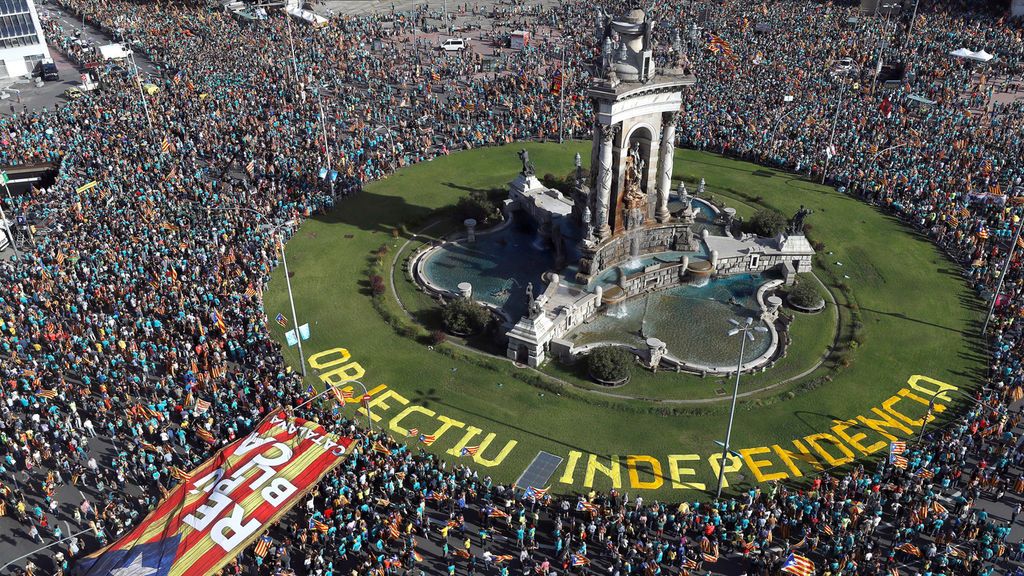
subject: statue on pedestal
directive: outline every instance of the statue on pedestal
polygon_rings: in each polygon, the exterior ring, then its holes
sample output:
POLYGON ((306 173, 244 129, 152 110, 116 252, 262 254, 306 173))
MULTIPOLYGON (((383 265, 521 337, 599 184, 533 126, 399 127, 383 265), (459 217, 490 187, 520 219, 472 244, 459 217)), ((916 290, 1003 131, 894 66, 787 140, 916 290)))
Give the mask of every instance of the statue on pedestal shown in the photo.
POLYGON ((799 211, 793 216, 791 228, 791 234, 803 234, 805 221, 807 216, 814 212, 801 205, 799 211))
POLYGON ((683 206, 682 219, 686 222, 692 223, 695 217, 696 212, 693 206, 693 199, 689 194, 684 182, 680 181, 678 192, 678 196, 683 206))
POLYGON ((703 177, 702 177, 700 181, 696 195, 699 197, 703 197, 705 192, 705 181, 703 177))
POLYGON ((646 206, 646 200, 645 195, 641 189, 642 176, 645 165, 645 161, 640 157, 639 142, 635 142, 629 152, 626 160, 625 181, 624 187, 625 193, 623 200, 626 211, 626 228, 631 229, 641 226, 644 221, 644 213, 646 206))
POLYGON ((521 149, 518 155, 522 163, 522 170, 521 174, 525 176, 532 176, 535 174, 535 170, 534 165, 530 162, 529 155, 528 151, 525 149, 521 149))

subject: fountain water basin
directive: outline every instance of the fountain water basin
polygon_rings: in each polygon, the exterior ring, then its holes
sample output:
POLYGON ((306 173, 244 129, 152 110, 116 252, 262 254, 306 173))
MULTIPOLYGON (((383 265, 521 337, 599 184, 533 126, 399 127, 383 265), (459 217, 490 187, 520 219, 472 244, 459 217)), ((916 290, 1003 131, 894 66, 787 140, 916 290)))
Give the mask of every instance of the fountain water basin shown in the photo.
MULTIPOLYGON (((621 344, 644 350, 646 339, 655 337, 667 345, 669 355, 689 369, 723 372, 735 369, 739 350, 739 340, 727 336, 728 318, 752 317, 760 323, 761 310, 756 297, 758 288, 770 279, 760 274, 742 274, 710 280, 701 286, 690 284, 636 297, 626 301, 607 306, 597 315, 568 334, 565 338, 580 347, 602 343, 621 344)), ((755 341, 746 343, 743 364, 753 363, 770 352, 776 339, 774 329, 766 333, 755 332, 755 341)))

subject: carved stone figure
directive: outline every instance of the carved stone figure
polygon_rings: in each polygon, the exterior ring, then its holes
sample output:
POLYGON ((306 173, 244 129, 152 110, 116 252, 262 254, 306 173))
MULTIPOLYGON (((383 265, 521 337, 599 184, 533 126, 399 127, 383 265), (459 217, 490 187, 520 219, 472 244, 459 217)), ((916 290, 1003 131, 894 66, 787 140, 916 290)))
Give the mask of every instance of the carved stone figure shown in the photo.
POLYGON ((645 164, 644 160, 640 157, 639 142, 635 142, 627 155, 626 163, 623 204, 626 210, 626 229, 633 229, 643 224, 646 205, 646 199, 641 187, 643 171, 645 164))
POLYGON ((518 156, 522 163, 522 171, 521 173, 525 176, 531 176, 535 174, 535 170, 534 165, 530 162, 529 155, 528 151, 525 149, 521 149, 518 154, 518 156))
POLYGON ((702 197, 704 196, 705 190, 705 181, 703 177, 702 177, 699 184, 697 192, 697 196, 702 197))
POLYGON ((795 234, 802 234, 804 229, 805 220, 807 216, 814 212, 801 205, 799 210, 793 217, 792 221, 791 232, 795 234))
POLYGON ((535 300, 534 297, 534 291, 533 287, 532 282, 528 282, 526 289, 526 295, 527 299, 528 307, 532 309, 535 300))

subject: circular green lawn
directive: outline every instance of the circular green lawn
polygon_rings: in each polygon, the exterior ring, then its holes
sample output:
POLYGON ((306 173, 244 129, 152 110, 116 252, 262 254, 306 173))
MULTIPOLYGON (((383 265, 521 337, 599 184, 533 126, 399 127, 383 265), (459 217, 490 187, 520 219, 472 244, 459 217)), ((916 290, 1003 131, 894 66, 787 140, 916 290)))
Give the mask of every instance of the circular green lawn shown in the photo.
MULTIPOLYGON (((470 191, 502 189, 518 172, 517 146, 463 152, 405 169, 340 203, 334 212, 308 220, 287 246, 298 319, 311 326, 311 338, 303 342, 309 382, 319 387, 357 377, 372 391, 371 412, 377 426, 412 445, 467 462, 500 481, 515 481, 542 450, 556 466, 546 484, 558 493, 615 487, 673 501, 698 497, 701 490, 713 491, 726 424, 731 380, 635 370, 629 385, 609 391, 589 382, 580 368, 549 363, 539 371, 515 366, 500 357, 501 347, 484 342, 432 344, 431 331, 438 326, 436 305, 411 283, 404 269, 407 257, 419 246, 460 228, 451 206, 470 191), (380 275, 385 291, 374 297, 370 275, 380 275), (437 437, 429 448, 408 430, 437 437)), ((822 247, 815 261, 815 274, 829 290, 825 313, 797 317, 792 330, 794 342, 786 359, 765 373, 744 376, 726 477, 730 489, 772 479, 798 481, 818 470, 884 454, 891 439, 915 436, 935 392, 939 417, 956 396, 940 393, 946 387, 970 388, 986 367, 976 336, 983 310, 952 264, 925 239, 870 206, 792 175, 705 153, 677 150, 675 174, 690 183, 705 178, 708 192, 745 217, 766 206, 792 215, 802 204, 813 210, 808 236, 822 247)), ((525 144, 540 173, 567 174, 576 151, 588 159, 589 141, 563 144, 525 144)), ((289 312, 282 270, 277 269, 264 299, 268 318, 289 312)), ((285 359, 297 369, 300 362, 296 347, 285 348, 285 359)), ((271 321, 269 330, 284 343, 284 328, 271 321)), ((358 403, 343 408, 352 416, 358 403)))

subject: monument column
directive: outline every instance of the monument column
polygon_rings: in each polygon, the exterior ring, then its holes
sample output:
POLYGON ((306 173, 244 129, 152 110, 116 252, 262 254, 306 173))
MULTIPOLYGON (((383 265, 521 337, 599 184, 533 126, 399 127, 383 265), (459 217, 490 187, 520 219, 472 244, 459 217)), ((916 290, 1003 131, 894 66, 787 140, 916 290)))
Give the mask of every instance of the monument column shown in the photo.
POLYGON ((613 174, 612 164, 613 148, 613 141, 618 125, 600 125, 601 143, 600 147, 597 189, 596 235, 601 241, 612 235, 609 223, 609 213, 611 189, 613 174))
POLYGON ((657 207, 655 213, 656 218, 659 223, 667 222, 670 217, 668 203, 671 186, 671 176, 673 169, 674 147, 676 128, 676 122, 679 116, 679 112, 670 112, 662 114, 662 131, 659 149, 659 159, 657 189, 657 207))

